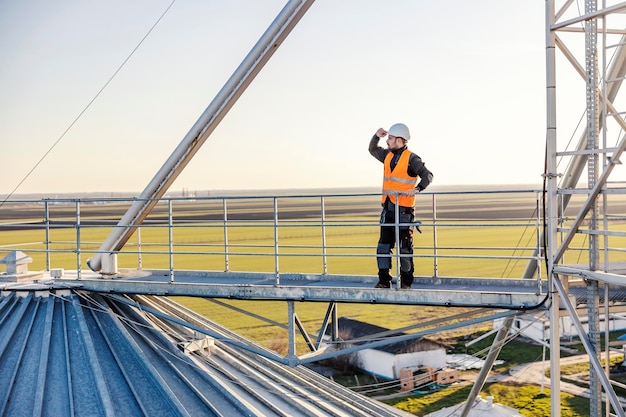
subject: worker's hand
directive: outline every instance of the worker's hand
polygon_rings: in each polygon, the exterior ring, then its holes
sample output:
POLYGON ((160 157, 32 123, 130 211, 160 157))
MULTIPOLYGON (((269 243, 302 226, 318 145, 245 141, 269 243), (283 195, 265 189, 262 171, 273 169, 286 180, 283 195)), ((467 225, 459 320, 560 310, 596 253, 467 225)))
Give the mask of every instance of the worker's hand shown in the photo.
POLYGON ((382 128, 379 128, 377 131, 376 135, 380 138, 382 138, 386 136, 387 135, 387 131, 382 128))
POLYGON ((408 191, 407 189, 406 195, 411 196, 415 196, 419 191, 416 189, 409 189, 408 191))

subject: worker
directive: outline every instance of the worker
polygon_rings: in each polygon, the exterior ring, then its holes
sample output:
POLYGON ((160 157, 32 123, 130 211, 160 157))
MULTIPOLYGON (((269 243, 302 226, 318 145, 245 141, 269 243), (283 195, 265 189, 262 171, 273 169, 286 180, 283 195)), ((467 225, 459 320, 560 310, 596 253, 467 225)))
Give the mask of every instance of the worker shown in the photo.
POLYGON ((391 265, 391 254, 396 242, 395 227, 396 203, 399 207, 399 253, 406 256, 400 256, 400 283, 402 289, 410 289, 414 279, 413 244, 413 234, 415 194, 424 190, 432 181, 433 175, 426 167, 419 156, 410 151, 407 147, 407 143, 410 139, 410 133, 408 127, 402 123, 395 123, 387 131, 380 127, 369 142, 369 151, 372 156, 384 164, 384 170, 382 196, 382 206, 380 235, 376 250, 379 280, 374 288, 391 288, 392 277, 390 273, 391 265), (379 146, 379 140, 386 136, 387 149, 379 146))

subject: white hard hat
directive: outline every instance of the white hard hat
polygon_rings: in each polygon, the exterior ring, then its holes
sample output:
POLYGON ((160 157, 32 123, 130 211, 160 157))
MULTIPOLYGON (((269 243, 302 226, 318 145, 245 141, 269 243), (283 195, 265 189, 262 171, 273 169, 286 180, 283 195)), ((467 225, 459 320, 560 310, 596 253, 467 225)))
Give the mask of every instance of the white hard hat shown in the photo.
POLYGON ((396 123, 389 128, 388 133, 389 135, 402 138, 406 140, 410 140, 410 133, 408 128, 405 124, 401 123, 396 123))

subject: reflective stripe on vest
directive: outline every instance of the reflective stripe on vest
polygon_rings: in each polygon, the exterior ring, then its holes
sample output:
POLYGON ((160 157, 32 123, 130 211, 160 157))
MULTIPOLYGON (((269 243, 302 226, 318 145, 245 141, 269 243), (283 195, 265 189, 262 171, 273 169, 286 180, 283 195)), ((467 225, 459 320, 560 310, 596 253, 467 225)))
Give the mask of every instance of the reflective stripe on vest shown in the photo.
POLYGON ((391 171, 391 161, 394 155, 391 151, 387 155, 384 162, 384 173, 382 193, 382 202, 384 203, 388 195, 392 203, 396 204, 396 195, 399 199, 399 206, 413 207, 415 203, 415 197, 406 195, 397 195, 398 192, 405 193, 414 188, 417 178, 409 176, 407 172, 411 153, 407 148, 401 155, 393 171, 391 171))

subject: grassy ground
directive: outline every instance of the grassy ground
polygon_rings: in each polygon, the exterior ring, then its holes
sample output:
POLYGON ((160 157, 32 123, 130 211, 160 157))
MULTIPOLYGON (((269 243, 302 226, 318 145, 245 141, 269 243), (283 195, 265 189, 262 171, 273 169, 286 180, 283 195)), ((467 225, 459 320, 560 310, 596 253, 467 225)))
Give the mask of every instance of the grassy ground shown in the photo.
MULTIPOLYGON (((540 386, 519 386, 497 383, 493 384, 486 384, 481 394, 482 397, 493 396, 494 402, 502 404, 515 409, 522 415, 530 417, 547 417, 551 416, 550 407, 550 390, 546 389, 542 392, 540 386)), ((455 406, 465 401, 471 390, 471 385, 451 386, 426 396, 419 396, 395 400, 384 401, 387 403, 415 415, 420 416, 448 407, 455 406)), ((561 417, 584 417, 589 416, 589 400, 563 393, 561 393, 561 417)))

